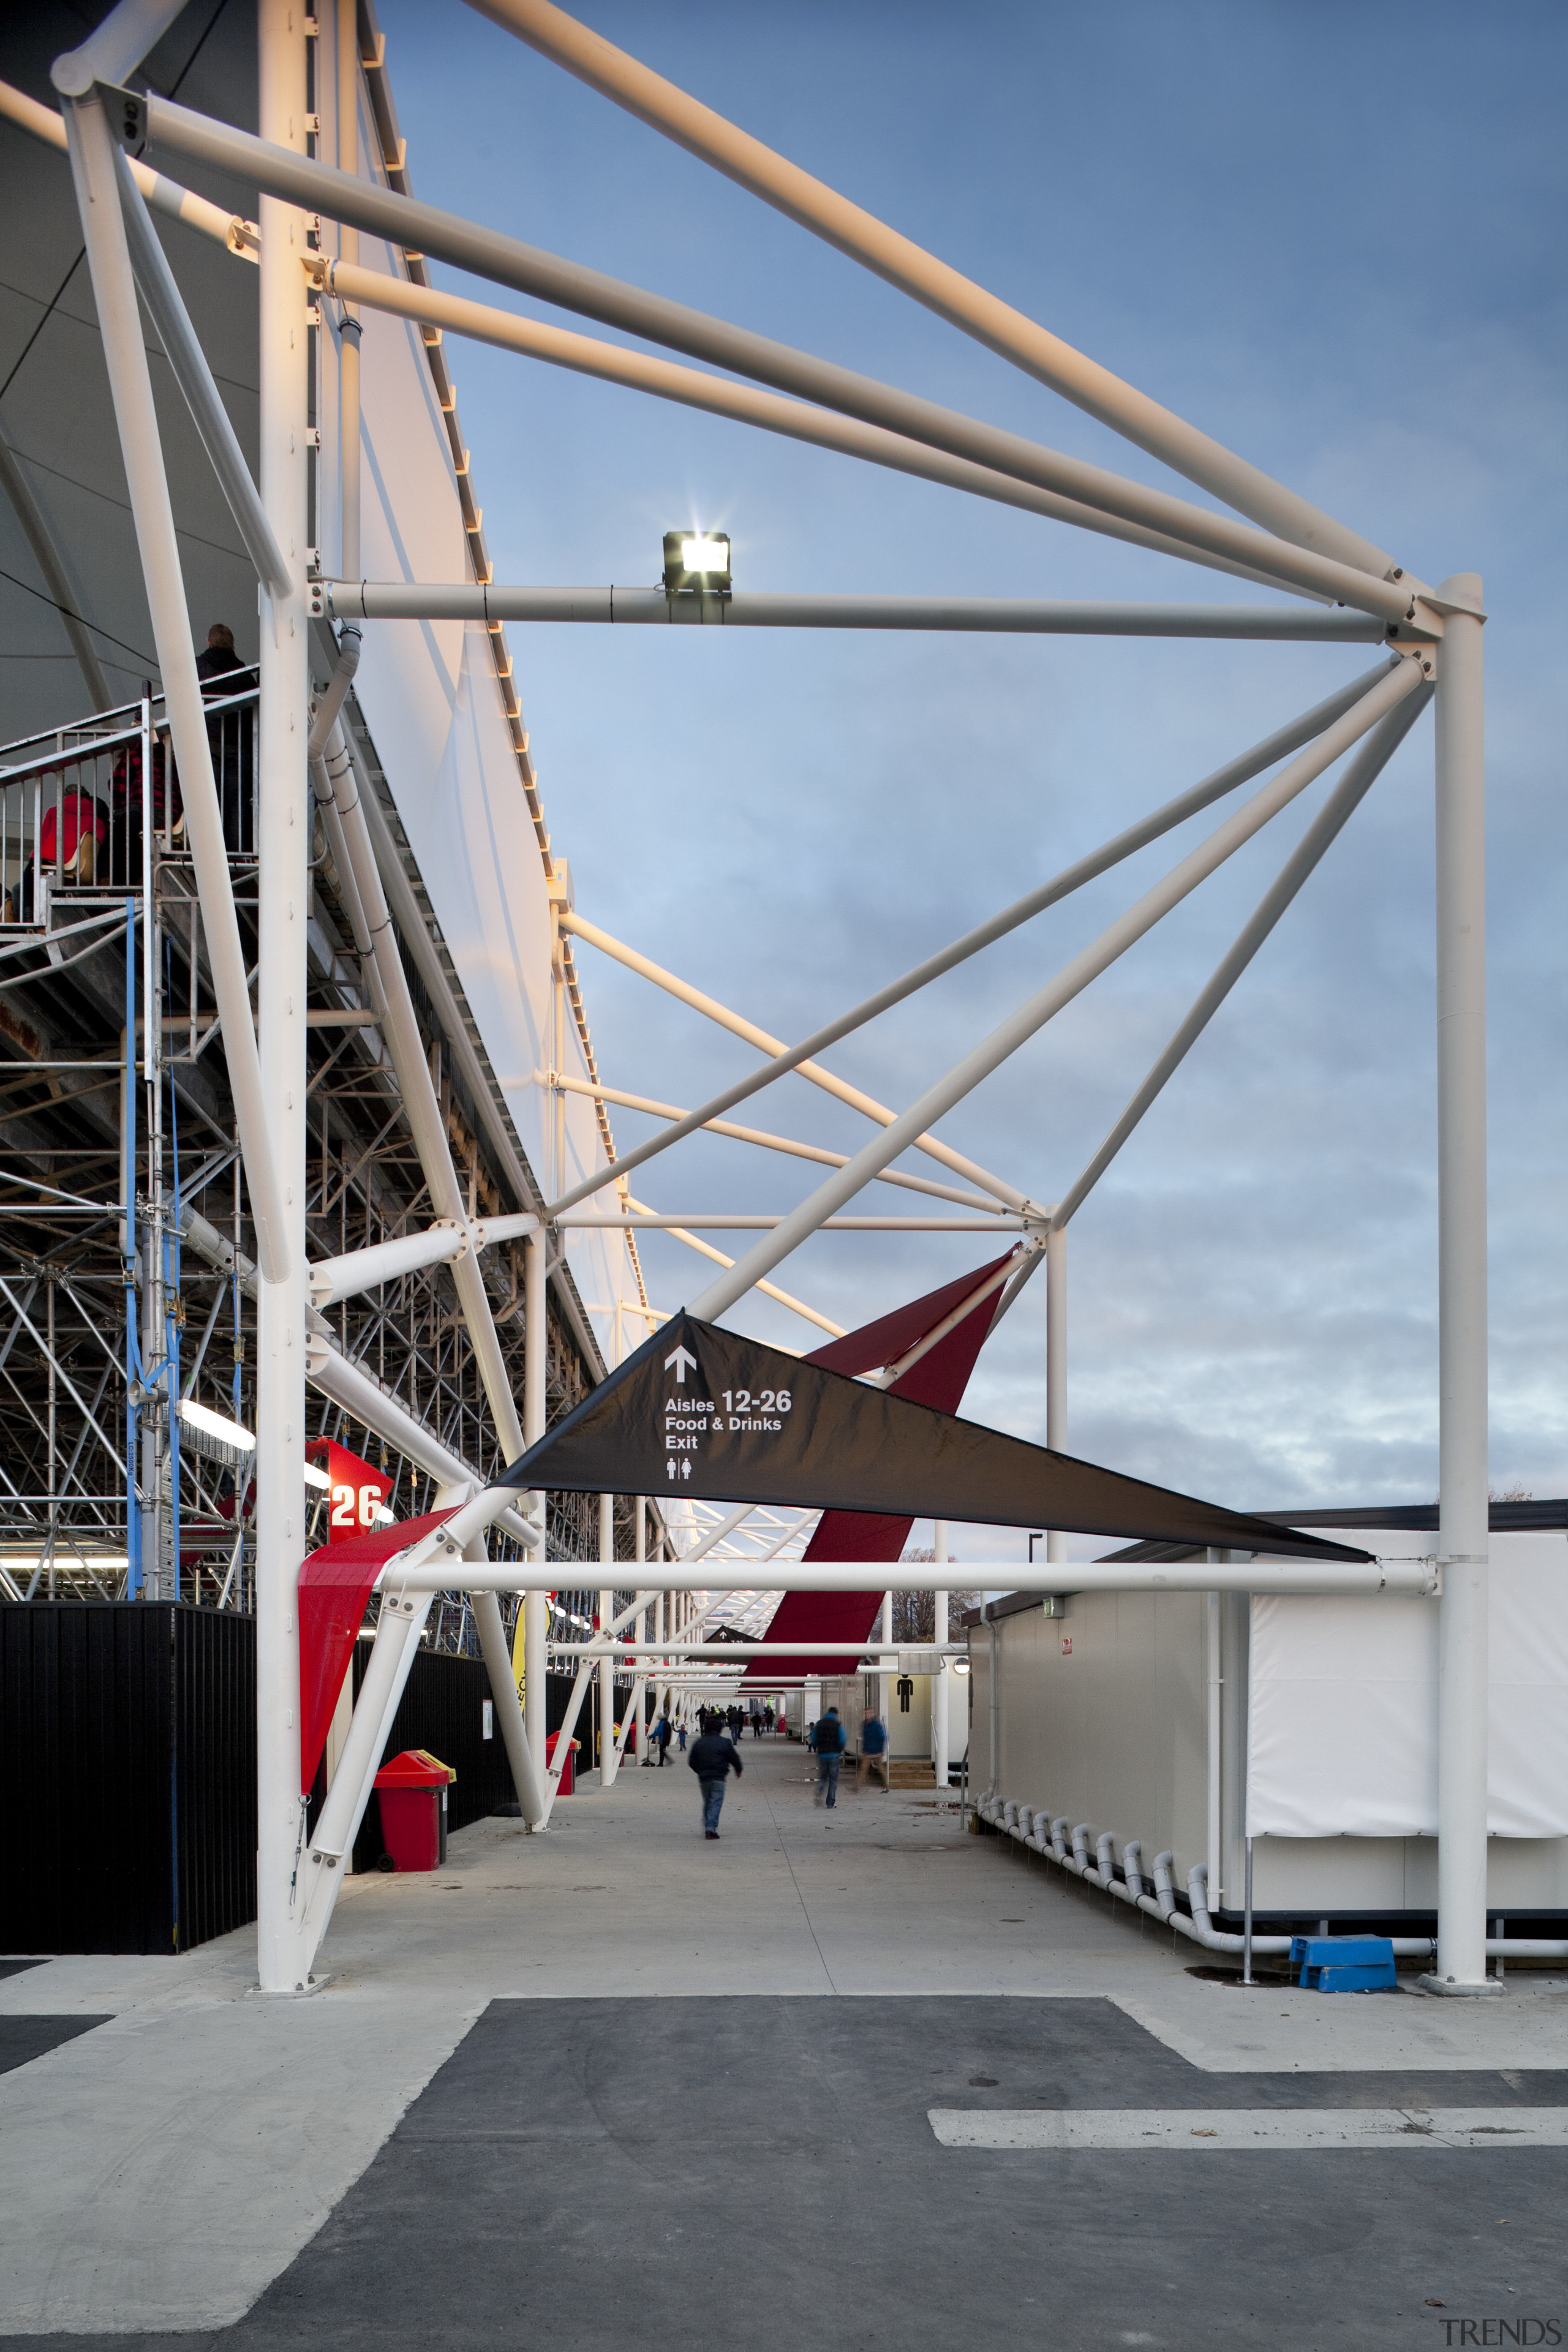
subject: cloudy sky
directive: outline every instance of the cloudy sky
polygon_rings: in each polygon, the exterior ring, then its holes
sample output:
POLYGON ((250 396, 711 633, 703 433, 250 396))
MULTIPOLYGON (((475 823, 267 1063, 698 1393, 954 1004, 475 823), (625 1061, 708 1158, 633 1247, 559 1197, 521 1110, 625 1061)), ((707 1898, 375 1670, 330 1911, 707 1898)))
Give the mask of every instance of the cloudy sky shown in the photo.
MULTIPOLYGON (((1479 571, 1489 604, 1493 1480, 1546 1495, 1568 1489, 1563 1223, 1563 106, 1568 22, 1556 5, 1429 6, 1418 19, 1348 5, 933 6, 590 0, 594 27, 1385 547, 1426 580, 1479 571)), ((513 628, 512 647, 556 847, 571 858, 581 911, 780 1035, 803 1034, 1368 667, 1365 649, 513 628)), ((1070 1231, 1070 1450, 1243 1507, 1427 1499, 1436 1487, 1431 719, 1426 717, 1070 1231)), ((731 532, 737 587, 1193 599, 1259 595, 1237 583, 497 353, 455 343, 450 353, 498 578, 542 583, 652 583, 665 528, 699 523, 731 532)), ((462 8, 381 0, 415 191, 544 247, 1131 475, 1200 498, 1139 452, 462 8)), ((1047 1202, 1072 1181, 1317 806, 1319 787, 942 1124, 948 1140, 1047 1202)), ((1210 816, 1143 854, 838 1049, 832 1066, 895 1108, 912 1098, 1210 828, 1210 816)), ((747 1048, 584 948, 595 1045, 606 1082, 690 1105, 754 1064, 747 1048)), ((974 1237, 821 1236, 775 1277, 843 1324, 859 1322, 987 1255, 974 1237)), ((700 1138, 633 1180, 637 1196, 664 1210, 791 1207, 811 1181, 801 1165, 700 1138)), ((986 1349, 965 1410, 1025 1435, 1044 1437, 1044 1284, 1037 1282, 986 1349)), ((736 1116, 847 1150, 867 1139, 864 1121, 794 1078, 736 1116)), ((658 1304, 693 1298, 707 1277, 690 1253, 659 1239, 645 1254, 658 1304)), ((733 1319, 797 1348, 809 1328, 754 1296, 733 1319)), ((1020 1538, 974 1535, 968 1556, 1017 1557, 1020 1538)), ((617 1112, 624 1146, 648 1126, 617 1112)))

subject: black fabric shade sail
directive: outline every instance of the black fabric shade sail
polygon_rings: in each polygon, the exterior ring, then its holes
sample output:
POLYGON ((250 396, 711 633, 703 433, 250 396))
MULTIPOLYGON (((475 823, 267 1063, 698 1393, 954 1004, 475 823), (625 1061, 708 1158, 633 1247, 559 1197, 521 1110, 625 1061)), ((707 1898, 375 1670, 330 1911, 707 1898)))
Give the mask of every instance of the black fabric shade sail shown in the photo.
POLYGON ((513 1488, 631 1493, 900 1515, 1185 1543, 1255 1553, 1362 1561, 1370 1555, 1118 1474, 888 1392, 679 1313, 651 1337, 543 1439, 508 1467, 501 1483, 513 1488))

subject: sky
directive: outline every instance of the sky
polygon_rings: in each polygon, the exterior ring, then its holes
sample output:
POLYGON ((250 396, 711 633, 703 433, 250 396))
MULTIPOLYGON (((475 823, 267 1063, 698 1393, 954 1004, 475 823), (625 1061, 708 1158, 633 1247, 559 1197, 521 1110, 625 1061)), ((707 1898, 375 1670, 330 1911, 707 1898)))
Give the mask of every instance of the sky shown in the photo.
MULTIPOLYGON (((1434 5, 1413 19, 1352 5, 931 5, 596 3, 577 12, 599 32, 1375 541, 1427 581, 1478 571, 1487 598, 1493 1485, 1568 1493, 1568 1317, 1564 1317, 1563 797, 1563 221, 1568 19, 1556 5, 1434 5)), ((1371 666, 1365 647, 512 627, 510 644, 553 838, 585 916, 778 1035, 801 1035, 1371 666)), ((1069 1229, 1069 1451, 1242 1508, 1429 1500, 1437 1486, 1432 718, 1426 717, 1069 1229)), ((497 579, 541 584, 652 584, 667 528, 729 530, 737 588, 1246 601, 1266 591, 451 338, 448 352, 497 579)), ((465 8, 381 0, 414 192, 535 244, 1203 503, 1203 493, 465 8)), ((1321 802, 1316 786, 940 1125, 944 1139, 1045 1202, 1058 1198, 1091 1154, 1321 802)), ((912 1099, 1211 829, 1201 816, 833 1051, 832 1067, 895 1108, 912 1099)), ((578 953, 602 1078, 684 1108, 755 1066, 751 1050, 585 946, 578 953)), ((992 1255, 980 1236, 819 1235, 773 1276, 839 1323, 853 1326, 992 1255)), ((807 1165, 702 1136, 634 1177, 637 1197, 664 1211, 787 1210, 815 1181, 807 1165)), ((1044 1442, 1045 1283, 1035 1282, 986 1345, 963 1410, 1044 1442)), ((736 1117, 847 1151, 870 1131, 858 1115, 791 1077, 736 1117)), ((643 1248, 655 1304, 689 1302, 708 1279, 701 1261, 662 1236, 643 1248)), ((753 1293, 729 1319, 784 1345, 811 1347, 810 1327, 753 1293)), ((1021 1535, 965 1529, 969 1559, 1021 1558, 1021 1535)), ((437 282, 536 316, 560 316, 438 268, 437 282)), ((623 1149, 650 1126, 616 1111, 623 1149)), ((910 1205, 881 1186, 860 1207, 910 1205)))

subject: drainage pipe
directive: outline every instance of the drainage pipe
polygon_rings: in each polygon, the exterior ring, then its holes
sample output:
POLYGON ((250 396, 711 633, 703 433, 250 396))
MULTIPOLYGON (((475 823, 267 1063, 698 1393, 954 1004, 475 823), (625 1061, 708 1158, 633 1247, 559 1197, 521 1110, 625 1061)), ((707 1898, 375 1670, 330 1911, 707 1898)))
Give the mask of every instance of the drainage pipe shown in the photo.
MULTIPOLYGON (((1140 1841, 1128 1842, 1123 1848, 1121 1878, 1116 1875, 1114 1834, 1107 1832, 1096 1837, 1096 1861, 1089 1860, 1088 1822, 1070 1827, 1071 1848, 1066 1843, 1070 1817, 1028 1809, 992 1790, 978 1799, 974 1810, 992 1828, 1058 1864, 1062 1869, 1149 1915, 1204 1948, 1230 1955, 1244 1955, 1248 1938, 1215 1928, 1208 1910, 1206 1864, 1199 1863, 1187 1874, 1190 1914, 1179 1908, 1172 1877, 1173 1854, 1168 1849, 1153 1857, 1153 1896, 1144 1889, 1140 1841)), ((1568 1939, 1488 1938, 1487 1953, 1492 1958, 1568 1960, 1568 1939)), ((1429 1958, 1436 1947, 1432 1936, 1390 1938, 1395 1958, 1429 1958)), ((1291 1937, 1252 1935, 1252 1955, 1288 1956, 1291 1937)))

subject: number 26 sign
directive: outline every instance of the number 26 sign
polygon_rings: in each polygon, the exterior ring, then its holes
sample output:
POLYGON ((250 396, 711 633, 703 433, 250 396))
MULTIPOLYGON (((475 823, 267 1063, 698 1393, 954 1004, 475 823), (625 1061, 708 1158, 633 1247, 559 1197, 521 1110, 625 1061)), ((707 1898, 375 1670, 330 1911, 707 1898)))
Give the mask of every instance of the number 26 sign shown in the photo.
POLYGON ((319 1482, 327 1487, 328 1543, 336 1545, 382 1524, 385 1501, 394 1481, 335 1441, 321 1439, 308 1444, 307 1459, 316 1473, 308 1482, 314 1487, 319 1482))

